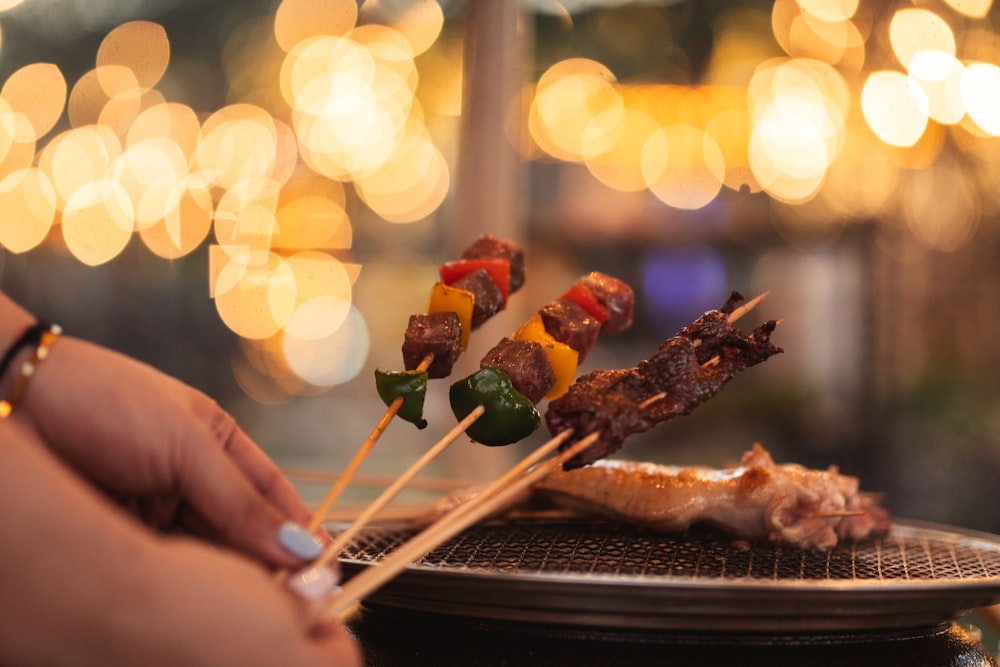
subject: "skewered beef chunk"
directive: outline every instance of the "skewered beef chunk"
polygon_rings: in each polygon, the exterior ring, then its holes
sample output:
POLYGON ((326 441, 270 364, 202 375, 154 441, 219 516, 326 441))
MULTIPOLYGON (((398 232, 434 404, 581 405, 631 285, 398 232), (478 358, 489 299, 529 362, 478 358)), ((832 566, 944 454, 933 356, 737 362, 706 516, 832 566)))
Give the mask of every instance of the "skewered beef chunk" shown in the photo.
POLYGON ((402 354, 406 370, 414 370, 428 354, 433 355, 433 360, 428 369, 428 379, 441 378, 449 376, 453 366, 461 351, 461 327, 457 314, 443 311, 426 314, 415 314, 410 316, 402 347, 402 354))
POLYGON ((452 283, 452 287, 470 291, 473 295, 473 309, 471 326, 473 330, 477 329, 491 317, 504 308, 503 294, 490 275, 485 269, 479 269, 466 275, 452 283))
POLYGON ((773 321, 766 322, 747 336, 729 322, 728 315, 743 297, 735 292, 721 310, 710 311, 663 343, 651 357, 631 369, 599 370, 581 376, 564 395, 549 403, 545 419, 550 432, 554 435, 573 428, 572 436, 563 443, 562 448, 596 431, 601 432, 593 446, 564 464, 566 469, 582 467, 617 451, 629 435, 646 431, 664 421, 689 412, 712 397, 741 370, 761 362, 783 350, 771 344, 769 337, 777 323, 773 321))
POLYGON ((510 264, 509 292, 512 293, 520 289, 525 280, 525 263, 522 249, 512 242, 490 235, 483 235, 471 243, 461 254, 462 259, 493 257, 507 258, 510 264))
POLYGON ((567 345, 578 353, 578 361, 582 362, 596 343, 601 327, 600 322, 592 317, 579 305, 571 301, 563 299, 551 301, 539 310, 546 332, 558 341, 567 345))
POLYGON ((481 359, 481 367, 494 367, 506 372, 514 388, 534 403, 538 403, 549 391, 557 380, 547 356, 539 343, 528 341, 522 341, 505 337, 481 359))
POLYGON ((621 332, 631 326, 633 319, 635 298, 633 290, 627 283, 606 274, 598 272, 593 272, 580 278, 576 283, 584 285, 605 308, 608 314, 608 319, 602 324, 601 332, 607 334, 613 334, 621 332))

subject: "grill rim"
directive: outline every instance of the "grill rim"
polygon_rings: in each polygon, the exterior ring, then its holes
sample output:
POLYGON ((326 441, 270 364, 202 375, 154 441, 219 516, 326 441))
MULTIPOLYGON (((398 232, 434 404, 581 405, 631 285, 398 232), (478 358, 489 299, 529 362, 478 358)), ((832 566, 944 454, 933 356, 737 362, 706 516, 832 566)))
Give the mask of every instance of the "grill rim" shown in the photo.
MULTIPOLYGON (((912 628, 954 621, 975 608, 1000 601, 1000 575, 969 578, 912 579, 781 579, 599 573, 500 571, 419 563, 409 565, 401 574, 368 597, 372 603, 395 608, 505 621, 585 626, 674 630, 770 631, 787 630, 806 632, 912 628)), ((927 538, 1000 553, 1000 536, 924 522, 900 520, 894 524, 891 535, 911 539, 927 538)), ((347 557, 340 560, 346 578, 374 563, 347 557)))

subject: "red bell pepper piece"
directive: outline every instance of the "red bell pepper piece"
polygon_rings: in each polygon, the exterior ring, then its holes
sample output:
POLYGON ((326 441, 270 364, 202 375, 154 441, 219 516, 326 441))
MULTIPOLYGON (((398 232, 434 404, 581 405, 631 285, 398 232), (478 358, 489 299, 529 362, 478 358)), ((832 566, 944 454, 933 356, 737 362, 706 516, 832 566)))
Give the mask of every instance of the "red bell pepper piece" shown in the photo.
POLYGON ((608 319, 608 314, 607 310, 596 298, 593 294, 586 286, 579 284, 575 284, 564 294, 559 298, 574 302, 582 308, 592 317, 602 324, 608 319))
POLYGON ((439 266, 439 272, 442 283, 449 285, 468 274, 480 269, 485 269, 502 293, 503 302, 506 306, 509 291, 510 275, 510 263, 508 259, 500 257, 490 257, 488 258, 474 258, 457 260, 444 263, 439 266))

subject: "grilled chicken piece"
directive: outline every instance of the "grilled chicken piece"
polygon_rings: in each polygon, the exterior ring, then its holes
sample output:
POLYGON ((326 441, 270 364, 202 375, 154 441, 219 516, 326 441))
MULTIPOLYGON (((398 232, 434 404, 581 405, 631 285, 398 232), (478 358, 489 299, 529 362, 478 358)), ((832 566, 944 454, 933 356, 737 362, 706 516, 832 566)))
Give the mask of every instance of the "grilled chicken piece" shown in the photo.
POLYGON ((809 548, 825 549, 836 545, 840 539, 862 539, 887 531, 890 525, 889 514, 869 496, 859 493, 858 478, 840 474, 835 466, 824 471, 808 469, 798 464, 776 465, 767 451, 758 443, 742 457, 739 466, 726 469, 668 466, 628 461, 602 460, 588 467, 568 471, 558 470, 544 478, 534 488, 534 494, 558 506, 587 514, 616 519, 665 531, 682 530, 697 522, 712 524, 740 538, 751 540, 763 539, 809 548))
MULTIPOLYGON (((722 469, 670 466, 639 462, 604 459, 584 468, 552 471, 530 490, 496 513, 493 518, 529 514, 534 510, 566 509, 575 517, 600 517, 666 532, 681 531, 696 523, 707 523, 728 532, 735 539, 772 541, 808 549, 828 549, 842 540, 861 540, 888 532, 891 516, 868 494, 859 493, 859 479, 840 474, 836 467, 816 471, 794 463, 778 465, 759 443, 743 455, 738 466, 722 469)), ((425 526, 480 492, 482 488, 468 488, 439 501, 432 510, 417 519, 416 526, 425 526)))

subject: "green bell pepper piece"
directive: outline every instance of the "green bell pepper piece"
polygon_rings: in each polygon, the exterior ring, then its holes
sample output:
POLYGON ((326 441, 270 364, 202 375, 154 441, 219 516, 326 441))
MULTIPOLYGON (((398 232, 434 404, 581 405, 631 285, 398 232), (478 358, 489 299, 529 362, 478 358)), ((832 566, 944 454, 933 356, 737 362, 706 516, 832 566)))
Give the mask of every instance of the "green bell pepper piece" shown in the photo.
POLYGON ((481 404, 486 410, 465 432, 472 440, 488 446, 507 445, 521 440, 536 430, 540 423, 540 415, 531 400, 515 389, 506 373, 497 368, 488 366, 451 385, 449 395, 452 410, 458 420, 463 419, 481 404))
POLYGON ((377 392, 385 404, 389 407, 397 398, 402 397, 403 402, 396 414, 401 418, 416 425, 419 430, 427 427, 427 421, 423 419, 423 408, 425 400, 428 377, 427 371, 410 371, 388 372, 376 370, 375 375, 377 392))

